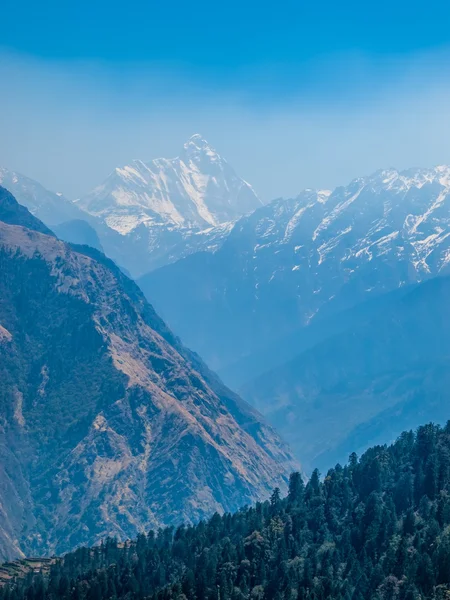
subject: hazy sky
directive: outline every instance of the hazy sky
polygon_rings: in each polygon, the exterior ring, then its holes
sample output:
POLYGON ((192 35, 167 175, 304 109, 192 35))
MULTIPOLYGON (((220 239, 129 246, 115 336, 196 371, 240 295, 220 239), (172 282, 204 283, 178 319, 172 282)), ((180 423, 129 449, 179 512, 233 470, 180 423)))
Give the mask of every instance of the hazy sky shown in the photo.
POLYGON ((2 9, 2 37, 0 55, 0 165, 15 169, 74 199, 102 181, 113 168, 134 158, 150 159, 159 156, 175 156, 186 139, 196 131, 204 135, 255 188, 263 199, 294 195, 305 187, 333 187, 382 167, 430 166, 450 162, 450 5, 431 0, 424 11, 422 3, 382 1, 365 8, 361 2, 279 2, 264 10, 260 2, 142 2, 126 5, 101 1, 69 3, 7 0, 2 9))

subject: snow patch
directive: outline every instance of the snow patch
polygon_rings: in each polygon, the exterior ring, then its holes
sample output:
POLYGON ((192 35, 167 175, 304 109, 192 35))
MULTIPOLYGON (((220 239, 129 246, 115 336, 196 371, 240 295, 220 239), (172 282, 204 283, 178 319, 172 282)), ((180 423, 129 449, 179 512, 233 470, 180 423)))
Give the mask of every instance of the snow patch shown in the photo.
POLYGON ((313 241, 315 241, 320 233, 327 229, 339 216, 342 212, 346 210, 359 196, 363 189, 364 189, 365 185, 362 185, 357 192, 344 201, 337 205, 331 212, 328 216, 324 218, 317 228, 315 230, 312 237, 313 241))

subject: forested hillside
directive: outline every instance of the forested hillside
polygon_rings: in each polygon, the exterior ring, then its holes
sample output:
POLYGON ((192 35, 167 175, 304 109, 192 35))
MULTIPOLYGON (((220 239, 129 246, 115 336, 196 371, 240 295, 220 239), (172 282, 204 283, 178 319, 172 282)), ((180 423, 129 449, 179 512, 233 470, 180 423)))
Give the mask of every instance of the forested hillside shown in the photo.
POLYGON ((118 598, 165 600, 176 598, 182 600, 307 600, 337 599, 342 600, 397 600, 442 599, 450 597, 450 421, 444 429, 431 424, 421 427, 416 434, 406 431, 391 447, 377 446, 367 451, 360 460, 352 453, 346 466, 336 465, 322 480, 316 470, 305 486, 298 472, 291 475, 288 497, 281 499, 277 489, 269 500, 233 514, 217 515, 195 526, 170 528, 139 536, 136 541, 121 547, 112 539, 93 549, 80 549, 51 566, 50 576, 34 574, 0 590, 0 600, 106 600, 118 598))

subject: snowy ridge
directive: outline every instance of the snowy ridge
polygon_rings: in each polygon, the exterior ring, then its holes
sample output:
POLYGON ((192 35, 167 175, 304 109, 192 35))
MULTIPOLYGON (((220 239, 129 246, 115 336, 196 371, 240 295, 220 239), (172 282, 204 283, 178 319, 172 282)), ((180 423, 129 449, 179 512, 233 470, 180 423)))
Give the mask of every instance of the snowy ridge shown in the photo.
MULTIPOLYGON (((386 245, 399 239, 411 245, 412 256, 416 253, 423 255, 422 247, 428 247, 428 254, 447 238, 450 221, 450 167, 439 166, 432 169, 420 169, 401 172, 392 169, 378 172, 371 176, 354 180, 346 187, 338 188, 332 192, 305 190, 297 198, 289 200, 280 199, 255 212, 247 221, 254 222, 255 233, 262 238, 271 237, 271 244, 275 246, 294 243, 300 228, 303 236, 301 245, 296 245, 295 250, 309 246, 311 263, 322 264, 324 250, 341 247, 342 256, 338 259, 345 261, 364 256, 370 261, 374 255, 369 249, 386 255, 386 245), (342 237, 351 232, 355 225, 359 226, 351 239, 344 242, 342 237), (278 236, 281 228, 284 232, 283 236, 278 236)), ((334 255, 329 260, 337 260, 334 255)), ((257 243, 256 250, 262 246, 257 243)))
POLYGON ((198 266, 183 260, 168 266, 145 283, 152 303, 163 311, 180 337, 217 369, 222 369, 264 346, 268 346, 312 320, 350 308, 370 298, 443 273, 450 267, 450 167, 440 166, 432 169, 382 170, 335 189, 332 193, 308 190, 291 199, 277 199, 240 219, 205 266, 202 276, 202 293, 198 295, 193 283, 198 275, 198 266), (170 284, 175 279, 184 281, 183 308, 189 305, 189 317, 184 317, 170 284))
POLYGON ((354 180, 346 187, 337 188, 330 194, 306 190, 293 200, 276 200, 247 218, 246 231, 253 229, 258 241, 253 246, 252 264, 255 270, 259 291, 265 285, 277 286, 277 279, 285 285, 287 277, 291 279, 291 285, 303 302, 308 298, 312 304, 307 313, 315 312, 340 293, 357 277, 362 276, 370 282, 364 289, 376 292, 414 282, 440 273, 450 263, 450 166, 439 166, 432 169, 411 169, 402 172, 392 169, 379 171, 370 176, 354 180), (316 282, 313 291, 305 281, 305 273, 316 282), (265 264, 277 265, 268 271, 265 264))
MULTIPOLYGON (((226 237, 233 226, 234 220, 223 221, 214 227, 203 221, 203 226, 186 225, 181 213, 173 209, 173 205, 162 199, 156 200, 153 205, 156 213, 135 204, 150 197, 147 191, 140 195, 128 187, 127 191, 121 188, 114 191, 122 206, 104 216, 94 216, 83 210, 80 205, 65 198, 62 194, 49 191, 37 182, 21 174, 0 167, 0 183, 14 195, 21 204, 28 208, 30 212, 67 241, 73 241, 70 231, 82 221, 86 221, 96 232, 100 245, 108 256, 136 277, 197 251, 215 251, 226 237), (64 226, 65 235, 62 234, 61 226, 64 226)), ((129 186, 143 184, 149 175, 149 168, 141 161, 135 161, 133 164, 115 171, 116 175, 123 182, 128 182, 129 186)), ((199 201, 197 207, 201 214, 211 220, 216 221, 199 201)), ((158 159, 161 169, 172 161, 158 159)), ((104 190, 105 184, 96 189, 104 190)))
POLYGON ((199 134, 195 134, 185 144, 179 156, 172 159, 161 158, 146 162, 135 160, 129 165, 115 169, 105 182, 97 187, 84 197, 76 201, 77 206, 92 215, 103 219, 108 226, 125 235, 142 223, 149 227, 158 223, 183 227, 202 229, 236 220, 243 215, 250 213, 262 204, 249 184, 237 176, 231 167, 199 134))

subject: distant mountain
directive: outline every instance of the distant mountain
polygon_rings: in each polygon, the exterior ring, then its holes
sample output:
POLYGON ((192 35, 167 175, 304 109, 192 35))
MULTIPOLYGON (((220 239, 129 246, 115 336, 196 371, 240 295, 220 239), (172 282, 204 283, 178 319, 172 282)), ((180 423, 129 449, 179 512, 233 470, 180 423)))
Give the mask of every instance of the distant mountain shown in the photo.
POLYGON ((131 164, 114 170, 105 182, 77 201, 77 205, 88 213, 104 220, 108 226, 126 235, 142 222, 149 226, 156 224, 202 229, 232 221, 261 206, 261 202, 249 184, 237 176, 231 166, 197 133, 184 146, 179 156, 173 159, 160 158, 147 162, 136 160, 131 164))
POLYGON ((67 199, 61 194, 50 191, 36 181, 14 171, 0 167, 0 184, 4 187, 24 206, 36 217, 50 228, 65 222, 75 219, 82 219, 86 216, 74 203, 67 199))
POLYGON ((8 223, 0 222, 0 434, 0 556, 60 552, 113 535, 123 539, 162 524, 194 522, 217 511, 232 510, 266 496, 276 484, 285 488, 288 474, 296 463, 277 435, 252 408, 224 386, 212 372, 172 334, 144 298, 138 287, 101 253, 87 246, 73 247, 38 230, 34 217, 12 202, 10 194, 1 193, 0 215, 15 213, 8 223))
MULTIPOLYGON (((36 181, 16 172, 0 167, 0 183, 34 216, 58 235, 63 241, 78 243, 88 243, 93 247, 104 250, 118 265, 124 266, 130 263, 136 263, 136 249, 137 243, 130 241, 124 243, 123 236, 108 227, 100 220, 86 213, 61 194, 50 191, 36 181)), ((144 264, 151 269, 151 263, 144 259, 144 264)), ((145 257, 146 252, 145 248, 141 250, 145 257)))
POLYGON ((97 229, 101 242, 106 254, 124 267, 135 278, 158 268, 174 262, 193 253, 202 251, 213 252, 218 249, 226 238, 233 225, 232 223, 226 223, 218 226, 205 229, 199 229, 184 227, 179 227, 163 224, 154 224, 150 225, 142 223, 126 235, 122 235, 102 223, 97 229))
POLYGON ((407 286, 403 286, 394 291, 372 298, 343 311, 320 318, 314 319, 306 326, 295 329, 289 334, 276 339, 251 354, 232 363, 217 373, 232 389, 240 390, 263 374, 283 365, 300 354, 333 336, 343 333, 349 329, 368 323, 373 317, 391 306, 394 299, 399 299, 413 290, 418 283, 407 286))
POLYGON ((177 334, 215 369, 224 369, 274 343, 275 358, 277 341, 315 320, 338 313, 368 299, 447 271, 450 263, 450 168, 441 166, 433 169, 417 169, 401 172, 392 169, 354 180, 346 187, 339 187, 331 193, 306 190, 295 199, 274 201, 238 221, 216 253, 196 253, 139 279, 139 285, 177 334))
MULTIPOLYGON (((30 211, 52 229, 58 228, 60 238, 70 242, 85 237, 89 228, 95 229, 99 239, 96 247, 102 247, 105 253, 135 278, 198 251, 213 252, 219 248, 236 219, 262 205, 249 184, 238 177, 230 165, 199 135, 194 135, 184 146, 178 158, 170 159, 161 158, 146 163, 137 160, 130 165, 115 169, 104 183, 74 203, 60 195, 49 191, 37 182, 22 175, 4 168, 0 168, 0 182, 30 211)), ((88 235, 92 245, 94 239, 92 232, 88 235)))
POLYGON ((75 219, 73 220, 64 222, 53 227, 53 229, 57 236, 64 241, 81 245, 87 245, 100 251, 100 252, 104 252, 98 235, 96 231, 87 221, 79 219, 75 219))
POLYGON ((342 331, 306 350, 293 359, 246 384, 241 391, 244 397, 255 405, 287 439, 309 470, 315 466, 323 470, 338 462, 345 462, 351 451, 361 452, 370 445, 392 441, 405 429, 414 429, 422 422, 429 420, 440 423, 447 421, 450 413, 450 276, 436 278, 415 286, 401 297, 395 292, 386 295, 378 308, 373 303, 357 310, 351 323, 351 310, 342 331))

